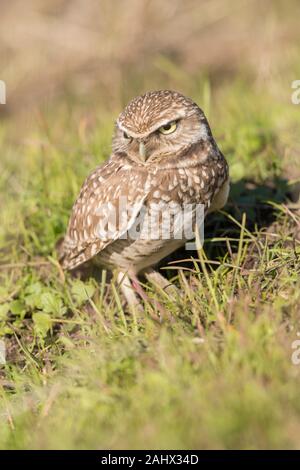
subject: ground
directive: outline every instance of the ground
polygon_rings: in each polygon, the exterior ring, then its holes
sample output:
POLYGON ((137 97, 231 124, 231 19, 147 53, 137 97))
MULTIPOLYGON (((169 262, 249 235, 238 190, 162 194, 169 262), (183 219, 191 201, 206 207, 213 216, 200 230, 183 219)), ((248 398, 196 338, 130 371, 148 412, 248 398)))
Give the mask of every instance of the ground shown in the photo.
MULTIPOLYGON (((210 216, 205 228, 206 240, 203 251, 177 253, 161 265, 161 270, 181 291, 175 300, 162 291, 158 293, 148 288, 150 297, 159 299, 171 315, 161 323, 155 321, 153 302, 144 305, 144 312, 130 312, 123 301, 116 280, 100 273, 88 274, 81 278, 62 273, 57 261, 55 245, 64 233, 72 204, 84 179, 93 168, 109 156, 112 125, 118 109, 104 111, 98 103, 56 101, 31 117, 21 132, 18 120, 7 118, 0 128, 1 173, 0 178, 1 212, 0 240, 1 244, 0 334, 7 348, 7 364, 0 367, 0 448, 18 449, 23 448, 165 449, 300 448, 299 405, 300 367, 296 364, 299 321, 300 222, 297 182, 300 175, 298 127, 300 123, 300 107, 291 103, 291 80, 298 77, 285 75, 271 89, 263 80, 256 84, 247 74, 235 80, 225 78, 217 86, 201 75, 176 84, 180 91, 193 97, 206 112, 218 144, 229 161, 232 183, 229 201, 223 211, 210 216)), ((140 91, 136 86, 132 96, 140 91)))

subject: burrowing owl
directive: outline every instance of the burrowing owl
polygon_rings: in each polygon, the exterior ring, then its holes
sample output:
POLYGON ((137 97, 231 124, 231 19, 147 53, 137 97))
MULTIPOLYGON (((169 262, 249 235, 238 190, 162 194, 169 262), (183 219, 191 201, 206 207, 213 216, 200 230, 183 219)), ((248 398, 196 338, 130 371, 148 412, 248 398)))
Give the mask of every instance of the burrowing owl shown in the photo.
MULTIPOLYGON (((213 137, 207 120, 202 110, 190 99, 175 91, 164 90, 149 92, 132 100, 117 119, 112 144, 112 154, 108 161, 97 168, 86 180, 74 205, 65 238, 61 250, 62 268, 71 270, 90 260, 105 268, 118 270, 120 282, 125 279, 124 292, 128 301, 134 301, 129 278, 135 282, 137 274, 143 272, 161 283, 163 278, 158 278, 152 267, 163 258, 186 242, 186 237, 174 237, 175 223, 175 212, 188 203, 192 208, 199 204, 203 205, 205 214, 222 207, 226 202, 229 190, 228 166, 213 137), (159 208, 173 205, 176 209, 169 218, 169 234, 164 230, 155 236, 133 236, 129 233, 143 209, 144 217, 149 221, 149 212, 157 214, 159 208), (126 205, 127 215, 120 211, 121 202, 126 205)), ((163 215, 150 220, 156 220, 156 229, 160 229, 163 224, 163 215)))

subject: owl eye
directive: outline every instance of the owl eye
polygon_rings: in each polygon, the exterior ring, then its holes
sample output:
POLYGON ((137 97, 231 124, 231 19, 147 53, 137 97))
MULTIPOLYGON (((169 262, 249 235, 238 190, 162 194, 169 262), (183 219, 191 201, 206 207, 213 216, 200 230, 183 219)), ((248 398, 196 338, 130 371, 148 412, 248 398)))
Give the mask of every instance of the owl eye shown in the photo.
POLYGON ((171 121, 173 122, 170 122, 165 125, 161 126, 158 130, 161 134, 165 135, 173 133, 176 129, 177 127, 177 122, 175 121, 171 121))
POLYGON ((131 139, 131 138, 124 130, 123 135, 123 137, 126 139, 131 139))

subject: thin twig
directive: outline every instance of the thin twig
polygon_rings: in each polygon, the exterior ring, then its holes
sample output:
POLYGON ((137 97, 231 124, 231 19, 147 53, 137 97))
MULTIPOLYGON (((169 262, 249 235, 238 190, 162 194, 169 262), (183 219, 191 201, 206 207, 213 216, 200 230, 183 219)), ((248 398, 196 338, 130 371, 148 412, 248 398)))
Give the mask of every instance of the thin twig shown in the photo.
POLYGON ((47 261, 41 261, 39 262, 34 262, 18 263, 14 263, 0 264, 0 270, 11 269, 27 267, 32 267, 47 266, 53 264, 47 261))

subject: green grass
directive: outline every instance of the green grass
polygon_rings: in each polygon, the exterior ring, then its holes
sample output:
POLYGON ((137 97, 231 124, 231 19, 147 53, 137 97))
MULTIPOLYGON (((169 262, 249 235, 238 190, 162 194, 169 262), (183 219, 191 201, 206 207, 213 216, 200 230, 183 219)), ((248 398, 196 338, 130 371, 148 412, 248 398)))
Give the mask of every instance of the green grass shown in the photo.
POLYGON ((205 252, 192 254, 194 259, 183 262, 191 253, 175 254, 162 268, 182 292, 176 300, 149 288, 149 296, 158 298, 172 316, 160 324, 152 320, 155 309, 152 302, 145 305, 144 313, 127 311, 114 278, 89 276, 79 279, 63 274, 56 261, 55 244, 64 233, 72 204, 86 175, 109 155, 113 120, 118 110, 113 109, 105 113, 84 103, 55 103, 35 117, 21 131, 14 119, 2 125, 0 140, 1 163, 0 182, 1 208, 0 240, 1 246, 0 331, 7 348, 7 364, 0 367, 0 448, 18 449, 23 448, 163 448, 226 448, 300 448, 299 405, 300 367, 291 363, 292 345, 299 330, 300 293, 299 284, 300 260, 299 232, 300 218, 297 206, 290 203, 294 187, 291 181, 300 178, 300 167, 296 160, 292 177, 289 171, 296 147, 297 126, 300 122, 299 107, 291 105, 288 94, 275 96, 265 85, 252 86, 246 81, 224 83, 212 92, 208 81, 198 80, 181 88, 206 108, 216 138, 230 164, 232 180, 231 198, 224 212, 211 216, 206 225, 205 252))

